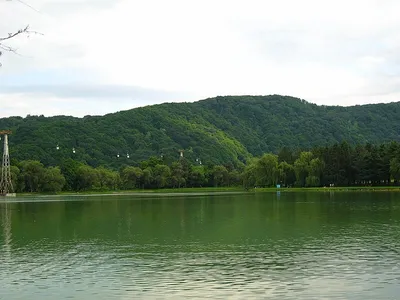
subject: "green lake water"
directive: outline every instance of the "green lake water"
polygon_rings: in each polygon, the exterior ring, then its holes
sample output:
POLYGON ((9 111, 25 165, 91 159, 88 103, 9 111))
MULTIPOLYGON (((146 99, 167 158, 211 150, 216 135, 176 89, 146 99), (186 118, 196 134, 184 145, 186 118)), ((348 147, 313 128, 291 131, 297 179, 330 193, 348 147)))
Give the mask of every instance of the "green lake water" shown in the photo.
POLYGON ((274 193, 203 195, 145 195, 19 198, 0 201, 0 299, 219 299, 400 299, 400 193, 390 192, 363 193, 359 192, 274 193))

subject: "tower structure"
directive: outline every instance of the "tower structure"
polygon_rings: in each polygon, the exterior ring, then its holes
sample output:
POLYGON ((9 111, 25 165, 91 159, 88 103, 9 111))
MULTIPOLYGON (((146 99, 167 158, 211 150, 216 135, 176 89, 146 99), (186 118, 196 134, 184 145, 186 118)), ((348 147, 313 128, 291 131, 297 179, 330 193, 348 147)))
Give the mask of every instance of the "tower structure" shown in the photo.
POLYGON ((8 130, 2 130, 4 131, 0 131, 0 135, 4 136, 4 142, 3 155, 1 169, 0 191, 0 196, 7 196, 7 194, 9 194, 13 193, 13 187, 11 177, 10 158, 9 154, 8 137, 12 132, 8 130))

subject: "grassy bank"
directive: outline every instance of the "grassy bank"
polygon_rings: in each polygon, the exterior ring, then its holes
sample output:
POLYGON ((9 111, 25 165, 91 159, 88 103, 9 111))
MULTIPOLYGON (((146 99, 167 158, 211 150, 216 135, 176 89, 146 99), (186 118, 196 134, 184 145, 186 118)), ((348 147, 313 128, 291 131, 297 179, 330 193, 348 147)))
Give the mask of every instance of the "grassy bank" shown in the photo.
POLYGON ((285 192, 341 192, 350 192, 363 191, 367 192, 392 191, 400 191, 400 186, 355 186, 353 187, 320 187, 298 188, 297 187, 291 188, 259 188, 251 189, 251 191, 258 192, 278 192, 276 191, 285 192))
MULTIPOLYGON (((400 192, 400 186, 376 186, 372 187, 368 186, 362 186, 360 187, 333 187, 325 188, 321 187, 305 188, 296 188, 298 187, 290 188, 255 188, 247 190, 241 187, 213 187, 191 188, 150 189, 122 190, 87 191, 79 192, 61 192, 56 194, 61 196, 76 195, 107 195, 142 194, 165 194, 188 193, 240 193, 279 192, 289 193, 292 192, 389 192, 400 192)), ((34 195, 38 196, 43 195, 54 195, 54 194, 36 193, 18 193, 18 196, 30 196, 34 195)))
POLYGON ((17 196, 29 196, 34 195, 38 196, 43 195, 66 195, 64 196, 73 195, 97 195, 116 194, 120 195, 127 194, 164 194, 187 193, 211 193, 216 192, 220 193, 227 192, 227 193, 232 192, 236 193, 241 192, 247 192, 241 187, 203 187, 201 188, 179 188, 157 189, 146 189, 124 190, 100 190, 86 191, 76 192, 66 191, 55 193, 18 193, 17 196))

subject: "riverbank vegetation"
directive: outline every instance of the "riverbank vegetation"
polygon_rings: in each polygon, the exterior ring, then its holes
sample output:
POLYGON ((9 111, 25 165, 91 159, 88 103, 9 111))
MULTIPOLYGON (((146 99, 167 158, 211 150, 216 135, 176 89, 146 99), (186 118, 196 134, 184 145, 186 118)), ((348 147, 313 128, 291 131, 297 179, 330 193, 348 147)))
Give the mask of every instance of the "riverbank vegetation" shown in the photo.
POLYGON ((51 192, 72 191, 76 192, 93 191, 150 190, 159 189, 172 189, 211 187, 239 187, 247 189, 275 187, 279 184, 282 188, 305 187, 328 187, 397 186, 400 179, 400 145, 397 141, 378 145, 369 144, 353 146, 345 142, 341 142, 331 146, 317 147, 301 151, 287 148, 283 148, 276 154, 266 153, 261 156, 248 159, 245 163, 237 164, 233 163, 221 164, 203 164, 198 160, 191 161, 183 157, 169 164, 161 157, 151 157, 136 164, 126 164, 117 168, 90 165, 90 162, 77 161, 70 158, 62 160, 58 165, 46 165, 36 160, 13 161, 12 170, 13 184, 17 192, 51 192))

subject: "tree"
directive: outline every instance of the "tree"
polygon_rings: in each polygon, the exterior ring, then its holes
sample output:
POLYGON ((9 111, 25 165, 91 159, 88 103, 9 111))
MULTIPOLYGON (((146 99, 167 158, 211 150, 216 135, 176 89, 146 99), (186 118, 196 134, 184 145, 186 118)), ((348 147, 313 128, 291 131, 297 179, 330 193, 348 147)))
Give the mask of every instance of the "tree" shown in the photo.
POLYGON ((163 188, 167 186, 168 182, 169 179, 171 175, 171 171, 169 167, 166 165, 161 164, 157 164, 154 168, 154 172, 153 174, 155 182, 158 188, 163 188))
POLYGON ((278 167, 279 171, 279 181, 285 185, 285 186, 292 185, 295 183, 296 179, 295 170, 293 166, 285 161, 282 161, 279 165, 278 167))
MULTIPOLYGON (((388 140, 399 141, 400 124, 397 113, 400 109, 400 103, 340 108, 305 105, 299 99, 277 96, 268 97, 225 97, 222 102, 217 99, 210 99, 193 103, 167 104, 144 107, 102 116, 87 116, 83 118, 60 116, 49 117, 37 116, 0 118, 1 128, 13 128, 18 134, 13 138, 12 157, 18 160, 34 159, 39 160, 46 166, 54 165, 72 156, 76 160, 94 167, 102 165, 111 169, 117 169, 127 165, 136 165, 146 159, 148 164, 139 165, 142 169, 172 162, 177 158, 177 149, 188 149, 191 144, 194 152, 185 152, 185 158, 192 162, 199 156, 204 165, 233 165, 236 169, 243 163, 247 163, 251 157, 267 153, 277 153, 284 146, 288 147, 279 152, 279 162, 285 161, 293 166, 299 149, 310 149, 314 146, 336 145, 312 151, 315 156, 325 161, 327 167, 322 178, 325 184, 332 183, 346 185, 361 179, 357 163, 363 163, 353 145, 370 141, 374 144, 388 140), (116 158, 117 153, 123 151, 129 154, 129 159, 124 155, 116 158), (338 142, 349 139, 349 144, 338 142), (387 116, 379 121, 378 117, 383 115, 387 116), (219 113, 221 106, 223 101, 223 112, 219 113), (377 121, 366 120, 370 116, 377 121), (61 149, 55 150, 58 142, 61 149), (71 153, 74 146, 76 153, 71 153), (254 118, 260 121, 254 122, 254 118)), ((390 159, 379 153, 388 150, 379 148, 378 152, 378 168, 383 160, 383 171, 379 171, 377 175, 385 173, 387 178, 390 159)), ((366 171, 362 175, 369 178, 370 173, 366 171)), ((65 174, 68 183, 65 188, 70 188, 69 180, 65 174)), ((394 152, 398 148, 393 144, 394 152)))
POLYGON ((163 159, 158 157, 152 156, 145 160, 140 163, 140 166, 142 170, 143 170, 147 168, 148 167, 154 168, 157 165, 162 165, 163 163, 163 159))
POLYGON ((367 184, 369 176, 368 172, 366 170, 367 161, 366 158, 368 154, 368 152, 364 146, 362 145, 357 145, 354 150, 355 155, 354 156, 354 175, 355 173, 354 180, 354 184, 359 185, 363 185, 367 184))
POLYGON ((118 173, 114 171, 109 170, 102 166, 97 168, 96 169, 98 176, 99 188, 102 190, 113 189, 113 190, 117 188, 120 178, 118 173))
MULTIPOLYGON (((12 165, 10 168, 11 178, 14 190, 14 191, 18 191, 21 190, 20 181, 18 179, 21 171, 20 170, 17 166, 12 165)), ((1 171, 1 167, 0 169, 1 171)))
POLYGON ((228 176, 228 172, 225 166, 219 165, 215 165, 212 171, 212 172, 214 184, 217 187, 223 185, 227 180, 228 176))
POLYGON ((253 159, 246 167, 242 175, 242 179, 244 188, 247 189, 255 187, 256 183, 256 163, 257 159, 253 159))
POLYGON ((59 167, 48 167, 50 168, 45 169, 41 182, 41 191, 46 192, 60 192, 63 188, 66 182, 65 178, 63 176, 59 167))
POLYGON ((278 161, 281 162, 285 162, 289 164, 293 164, 294 162, 294 156, 292 151, 287 147, 282 147, 284 148, 281 148, 278 154, 278 161))
POLYGON ((275 186, 277 182, 279 177, 278 162, 278 156, 273 154, 267 153, 262 156, 261 158, 256 161, 255 167, 256 183, 257 185, 270 187, 271 186, 275 186))
POLYGON ((299 158, 295 161, 294 166, 297 181, 297 185, 302 187, 307 186, 316 186, 320 184, 320 177, 323 167, 323 162, 318 158, 313 158, 313 153, 308 151, 309 152, 301 152, 299 158))
POLYGON ((22 161, 20 164, 20 180, 23 181, 24 191, 31 192, 38 192, 40 191, 41 183, 43 182, 43 178, 45 171, 44 165, 41 162, 32 160, 28 160, 26 161, 22 161))
POLYGON ((122 170, 121 175, 122 185, 124 189, 134 189, 138 187, 142 178, 144 174, 144 173, 141 168, 137 167, 128 166, 122 170))
POLYGON ((395 182, 395 184, 399 182, 400 178, 400 161, 398 158, 394 158, 390 160, 390 173, 392 178, 395 182))
POLYGON ((190 171, 189 174, 189 182, 190 186, 195 187, 201 187, 205 185, 206 185, 206 172, 204 166, 198 165, 194 166, 192 166, 190 171))
POLYGON ((87 165, 82 165, 80 166, 79 166, 76 173, 77 181, 77 190, 81 191, 88 190, 92 189, 99 186, 99 179, 97 171, 93 168, 87 165))
POLYGON ((143 170, 143 171, 142 179, 143 187, 148 187, 152 184, 153 178, 153 168, 149 167, 148 167, 143 170))
POLYGON ((173 188, 177 187, 179 188, 186 183, 186 180, 184 176, 184 170, 182 164, 179 162, 173 162, 171 165, 171 184, 173 188))
POLYGON ((229 186, 239 186, 241 182, 241 175, 239 171, 237 170, 233 170, 229 172, 228 177, 228 182, 229 186))
MULTIPOLYGON (((320 180, 322 173, 324 169, 324 162, 319 158, 313 158, 310 162, 308 168, 308 177, 312 177, 308 179, 307 186, 316 186, 320 185, 320 180)), ((307 177, 306 180, 307 182, 307 177)))
POLYGON ((71 191, 74 190, 78 190, 78 186, 79 184, 77 176, 78 168, 83 165, 82 163, 77 161, 70 158, 65 160, 64 159, 61 163, 61 167, 60 165, 61 173, 64 175, 66 182, 64 189, 71 191))

